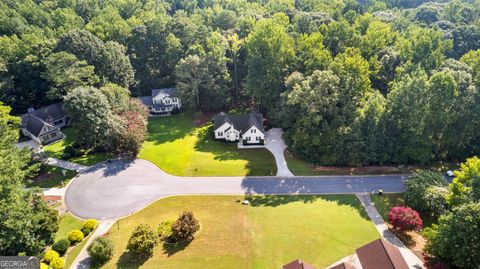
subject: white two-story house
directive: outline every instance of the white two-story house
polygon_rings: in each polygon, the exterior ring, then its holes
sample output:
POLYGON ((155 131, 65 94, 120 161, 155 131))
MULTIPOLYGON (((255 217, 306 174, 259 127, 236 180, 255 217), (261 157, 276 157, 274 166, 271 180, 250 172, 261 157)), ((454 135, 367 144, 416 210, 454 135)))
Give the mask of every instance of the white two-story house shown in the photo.
POLYGON ((145 106, 146 105, 149 109, 150 115, 169 115, 176 109, 181 109, 181 100, 177 97, 175 88, 165 88, 163 89, 152 89, 152 96, 143 96, 139 98, 145 106))
POLYGON ((227 114, 222 112, 214 116, 213 120, 214 122, 214 127, 215 139, 229 141, 242 141, 243 145, 256 144, 264 144, 265 135, 265 131, 263 127, 263 115, 257 111, 252 111, 246 115, 235 115, 227 114))

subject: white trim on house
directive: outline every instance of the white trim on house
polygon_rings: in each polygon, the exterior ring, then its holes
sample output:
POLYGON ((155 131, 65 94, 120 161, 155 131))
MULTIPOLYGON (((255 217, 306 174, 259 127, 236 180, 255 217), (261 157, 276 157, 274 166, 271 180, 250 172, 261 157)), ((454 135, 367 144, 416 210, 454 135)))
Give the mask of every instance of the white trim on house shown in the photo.
POLYGON ((265 134, 261 131, 255 126, 251 126, 242 136, 242 140, 247 144, 258 144, 265 140, 265 134))

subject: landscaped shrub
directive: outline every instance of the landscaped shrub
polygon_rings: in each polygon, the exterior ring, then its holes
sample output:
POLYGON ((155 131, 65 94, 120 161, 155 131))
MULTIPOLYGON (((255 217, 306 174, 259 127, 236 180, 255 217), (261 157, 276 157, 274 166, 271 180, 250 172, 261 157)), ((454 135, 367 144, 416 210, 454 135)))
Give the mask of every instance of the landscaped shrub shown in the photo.
POLYGON ((90 234, 91 230, 87 228, 82 228, 81 231, 83 233, 84 237, 88 236, 90 234))
POLYGON ((68 238, 68 239, 71 243, 73 245, 80 242, 84 239, 84 234, 79 230, 73 230, 69 233, 68 238))
POLYGON ((92 229, 93 231, 98 224, 98 221, 94 219, 89 219, 85 221, 82 226, 84 228, 86 228, 92 231, 92 229))
POLYGON ((68 159, 72 157, 71 154, 67 153, 63 153, 62 155, 62 159, 68 159))
POLYGON ((63 259, 61 258, 56 258, 52 260, 50 264, 50 267, 54 269, 62 269, 64 267, 65 263, 63 259))
POLYGON ((42 262, 41 264, 40 262, 40 269, 49 269, 49 266, 46 264, 42 262))
POLYGON ((70 241, 67 239, 60 239, 60 240, 54 243, 52 247, 52 249, 56 251, 62 256, 65 254, 68 249, 70 245, 70 241))
POLYGON ((194 236, 194 235, 199 228, 199 224, 198 220, 195 219, 192 212, 190 212, 184 211, 177 220, 172 226, 172 236, 171 236, 174 240, 178 242, 181 241, 189 241, 193 240, 194 236))
POLYGON ((101 265, 105 263, 111 259, 113 255, 113 250, 114 248, 113 243, 110 239, 103 237, 96 237, 87 249, 88 253, 92 259, 93 263, 97 265, 101 265))
POLYGON ((128 251, 137 256, 141 258, 151 256, 153 252, 154 247, 158 244, 158 236, 154 230, 150 228, 150 226, 146 224, 141 224, 136 227, 131 236, 128 242, 127 247, 128 251))
POLYGON ((52 260, 53 260, 60 257, 59 253, 57 251, 53 250, 50 250, 46 251, 43 257, 43 261, 48 264, 50 264, 52 260))
POLYGON ((167 240, 172 234, 172 227, 175 221, 171 220, 167 220, 169 221, 164 221, 161 223, 160 224, 157 229, 158 234, 161 240, 167 240))
POLYGON ((388 215, 389 218, 389 222, 393 225, 394 229, 401 231, 401 232, 421 229, 423 225, 423 222, 420 217, 418 213, 414 210, 408 207, 393 207, 388 215))
POLYGON ((64 153, 70 154, 70 156, 75 156, 76 154, 76 149, 74 147, 70 146, 66 146, 64 150, 64 153))
POLYGON ((448 193, 447 183, 443 176, 439 173, 430 171, 419 171, 407 180, 405 184, 406 188, 404 198, 405 196, 405 203, 409 206, 417 210, 439 216, 446 211, 446 197, 448 193))

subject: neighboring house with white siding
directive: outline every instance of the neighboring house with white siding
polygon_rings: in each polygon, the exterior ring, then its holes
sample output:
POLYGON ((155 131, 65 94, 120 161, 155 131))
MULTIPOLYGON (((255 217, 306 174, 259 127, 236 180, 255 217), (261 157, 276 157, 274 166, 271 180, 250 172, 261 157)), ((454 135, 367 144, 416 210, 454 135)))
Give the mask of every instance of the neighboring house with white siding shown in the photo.
POLYGON ((169 115, 176 109, 181 109, 181 100, 177 96, 175 88, 165 88, 163 89, 153 89, 151 96, 144 96, 140 97, 141 102, 148 107, 150 115, 169 115))
POLYGON ((255 144, 264 144, 265 135, 265 131, 263 127, 263 115, 257 111, 252 111, 246 115, 237 115, 227 114, 222 112, 214 116, 213 120, 214 122, 214 127, 215 139, 234 142, 235 141, 241 141, 244 145, 255 144))
POLYGON ((30 108, 26 114, 21 115, 21 123, 20 128, 22 133, 36 142, 40 144, 48 144, 64 138, 66 136, 59 129, 67 125, 67 115, 63 103, 58 103, 37 109, 30 108))

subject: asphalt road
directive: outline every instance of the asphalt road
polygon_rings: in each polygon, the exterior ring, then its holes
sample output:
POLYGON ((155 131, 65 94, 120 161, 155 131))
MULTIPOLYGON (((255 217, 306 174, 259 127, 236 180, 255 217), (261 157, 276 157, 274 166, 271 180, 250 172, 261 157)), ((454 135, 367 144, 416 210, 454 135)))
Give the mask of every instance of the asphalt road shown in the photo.
POLYGON ((357 193, 368 192, 382 189, 386 192, 402 192, 408 175, 362 176, 321 176, 309 177, 305 176, 287 177, 178 177, 167 174, 148 161, 138 160, 132 161, 121 160, 109 163, 99 164, 85 170, 69 184, 65 196, 65 202, 69 210, 75 215, 82 218, 111 219, 129 215, 143 208, 152 202, 164 197, 176 195, 201 194, 323 194, 357 193))

